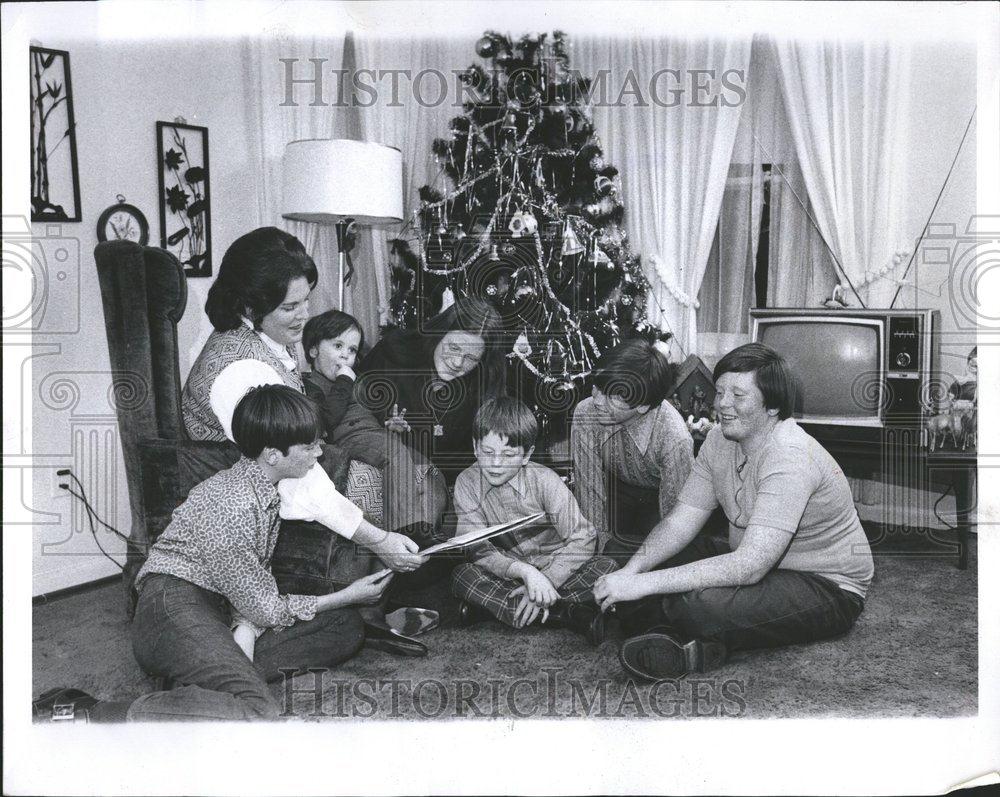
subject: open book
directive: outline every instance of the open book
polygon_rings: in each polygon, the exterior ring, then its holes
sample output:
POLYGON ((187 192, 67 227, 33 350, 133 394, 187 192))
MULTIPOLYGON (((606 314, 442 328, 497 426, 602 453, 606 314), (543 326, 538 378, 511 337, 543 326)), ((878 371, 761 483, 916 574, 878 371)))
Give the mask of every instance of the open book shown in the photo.
POLYGON ((431 554, 461 548, 499 535, 526 527, 545 517, 545 512, 540 512, 501 524, 482 529, 478 529, 431 546, 420 551, 419 554, 431 554))

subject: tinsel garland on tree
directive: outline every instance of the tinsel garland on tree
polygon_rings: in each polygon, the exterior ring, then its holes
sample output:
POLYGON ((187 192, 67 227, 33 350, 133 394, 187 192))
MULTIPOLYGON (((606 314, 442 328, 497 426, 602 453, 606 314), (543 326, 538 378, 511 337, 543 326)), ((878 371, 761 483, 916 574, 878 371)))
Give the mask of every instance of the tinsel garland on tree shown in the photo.
POLYGON ((462 294, 490 299, 503 317, 513 345, 510 357, 520 362, 540 385, 569 392, 584 383, 599 353, 629 336, 664 337, 643 322, 649 286, 622 226, 623 214, 617 168, 606 163, 585 102, 591 81, 570 69, 565 34, 525 36, 516 41, 489 30, 476 44, 477 54, 491 63, 488 70, 475 63, 460 76, 467 96, 462 115, 451 120, 449 137, 434 140, 432 153, 451 183, 445 190, 423 185, 413 221, 414 239, 394 239, 392 315, 397 326, 414 328, 462 294))

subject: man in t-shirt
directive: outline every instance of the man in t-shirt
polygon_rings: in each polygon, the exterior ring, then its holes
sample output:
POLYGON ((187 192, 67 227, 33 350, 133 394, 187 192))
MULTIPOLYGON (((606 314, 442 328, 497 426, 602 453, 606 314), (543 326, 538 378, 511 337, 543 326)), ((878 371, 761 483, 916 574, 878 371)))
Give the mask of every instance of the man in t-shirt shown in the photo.
POLYGON ((720 424, 708 434, 673 511, 654 528, 640 549, 622 569, 598 579, 593 594, 604 610, 614 606, 626 632, 632 635, 621 645, 620 660, 629 673, 647 679, 672 678, 717 667, 731 650, 782 646, 834 637, 849 630, 861 612, 874 569, 870 548, 856 512, 848 482, 832 457, 791 418, 796 384, 784 358, 766 346, 755 343, 739 347, 721 358, 714 371, 720 424), (715 507, 721 505, 729 521, 729 544, 697 535, 715 507))

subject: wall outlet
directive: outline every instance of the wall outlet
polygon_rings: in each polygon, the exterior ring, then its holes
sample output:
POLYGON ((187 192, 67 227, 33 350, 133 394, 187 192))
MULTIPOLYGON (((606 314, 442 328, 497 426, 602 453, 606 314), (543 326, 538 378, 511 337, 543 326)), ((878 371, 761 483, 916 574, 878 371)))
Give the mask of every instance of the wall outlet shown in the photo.
POLYGON ((50 485, 50 498, 66 498, 70 497, 69 492, 59 485, 71 485, 71 479, 68 473, 60 475, 59 472, 67 469, 63 468, 57 468, 50 471, 51 478, 50 485))

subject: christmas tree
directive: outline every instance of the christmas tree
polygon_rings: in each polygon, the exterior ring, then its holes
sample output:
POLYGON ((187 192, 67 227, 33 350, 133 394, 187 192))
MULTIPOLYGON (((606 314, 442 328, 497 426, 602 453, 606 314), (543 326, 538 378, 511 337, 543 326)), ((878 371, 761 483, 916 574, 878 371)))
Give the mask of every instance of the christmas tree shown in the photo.
POLYGON ((397 326, 415 328, 460 295, 476 295, 490 300, 502 315, 513 345, 510 357, 521 385, 533 382, 534 404, 542 416, 573 407, 599 353, 627 337, 656 334, 643 322, 648 285, 624 232, 618 170, 606 163, 586 105, 591 80, 570 69, 565 34, 525 36, 515 42, 509 37, 489 30, 477 43, 476 51, 489 65, 473 64, 461 76, 466 96, 462 114, 450 122, 450 137, 434 140, 433 154, 449 184, 445 190, 426 185, 420 189, 420 208, 414 212, 412 239, 398 238, 391 243, 394 258, 392 312, 397 326))

